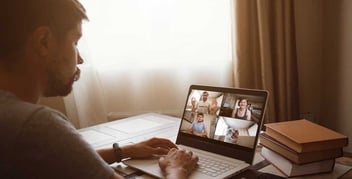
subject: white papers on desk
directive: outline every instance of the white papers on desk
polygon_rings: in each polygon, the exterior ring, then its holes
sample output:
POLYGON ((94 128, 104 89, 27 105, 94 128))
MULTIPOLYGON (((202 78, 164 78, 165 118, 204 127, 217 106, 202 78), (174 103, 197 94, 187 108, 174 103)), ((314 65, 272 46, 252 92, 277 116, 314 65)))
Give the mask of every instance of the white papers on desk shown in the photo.
POLYGON ((117 130, 127 133, 136 133, 142 131, 144 131, 159 127, 169 123, 172 123, 173 121, 162 118, 160 118, 153 116, 147 116, 143 118, 140 118, 121 123, 114 124, 109 126, 110 127, 117 130))
POLYGON ((106 135, 102 133, 92 130, 86 130, 88 131, 84 131, 80 132, 80 133, 85 140, 90 144, 92 145, 93 144, 98 142, 110 140, 115 138, 111 137, 113 136, 106 135))

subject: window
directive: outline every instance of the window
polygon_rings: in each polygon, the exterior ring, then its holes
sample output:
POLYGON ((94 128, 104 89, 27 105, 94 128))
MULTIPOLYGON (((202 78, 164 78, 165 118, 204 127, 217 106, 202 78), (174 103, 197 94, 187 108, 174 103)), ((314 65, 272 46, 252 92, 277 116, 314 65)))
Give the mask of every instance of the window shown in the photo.
POLYGON ((182 63, 191 63, 195 64, 212 62, 217 63, 223 61, 231 61, 231 29, 230 0, 98 0, 81 0, 86 8, 90 21, 83 24, 83 32, 84 34, 80 48, 83 57, 87 59, 95 65, 102 67, 110 67, 115 64, 126 66, 139 64, 140 66, 171 65, 182 63))
POLYGON ((65 99, 65 103, 70 112, 68 114, 80 127, 95 124, 107 118, 119 118, 146 112, 160 112, 165 114, 178 115, 182 112, 186 93, 190 84, 202 84, 232 86, 231 33, 231 5, 230 0, 81 0, 87 11, 90 21, 83 24, 83 36, 78 45, 81 55, 86 63, 81 65, 82 73, 81 78, 75 85, 71 97, 65 99))

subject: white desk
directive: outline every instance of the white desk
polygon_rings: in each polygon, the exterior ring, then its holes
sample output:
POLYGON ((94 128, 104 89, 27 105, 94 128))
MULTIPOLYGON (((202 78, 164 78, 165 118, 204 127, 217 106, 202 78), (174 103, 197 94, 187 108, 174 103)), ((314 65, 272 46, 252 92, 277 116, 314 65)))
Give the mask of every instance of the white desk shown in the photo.
MULTIPOLYGON (((121 145, 132 143, 136 143, 153 137, 158 137, 167 138, 175 142, 181 119, 155 113, 146 113, 148 114, 139 115, 106 123, 101 124, 81 129, 79 131, 87 142, 92 145, 93 148, 97 149, 109 147, 112 147, 112 143, 117 142, 121 145), (159 127, 163 124, 163 128, 159 127)), ((318 175, 314 175, 298 178, 317 179, 330 179, 337 178, 347 172, 351 167, 336 163, 334 170, 332 173, 318 175)), ((122 164, 113 164, 117 169, 127 175, 138 172, 122 164)), ((271 165, 269 165, 259 170, 260 171, 275 174, 281 176, 283 176, 278 170, 271 165)), ((254 164, 264 160, 257 151, 254 160, 254 164)), ((138 178, 153 178, 147 175, 142 175, 138 178)))

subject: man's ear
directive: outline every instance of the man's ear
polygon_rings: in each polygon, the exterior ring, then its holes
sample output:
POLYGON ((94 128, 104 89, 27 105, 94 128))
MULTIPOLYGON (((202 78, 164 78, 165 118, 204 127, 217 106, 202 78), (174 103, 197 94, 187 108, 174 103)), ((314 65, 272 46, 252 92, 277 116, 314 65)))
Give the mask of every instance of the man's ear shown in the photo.
POLYGON ((35 29, 35 30, 32 34, 31 38, 31 42, 32 48, 33 48, 35 53, 40 56, 44 56, 48 55, 50 49, 51 43, 53 39, 52 33, 50 28, 46 26, 42 26, 35 29))

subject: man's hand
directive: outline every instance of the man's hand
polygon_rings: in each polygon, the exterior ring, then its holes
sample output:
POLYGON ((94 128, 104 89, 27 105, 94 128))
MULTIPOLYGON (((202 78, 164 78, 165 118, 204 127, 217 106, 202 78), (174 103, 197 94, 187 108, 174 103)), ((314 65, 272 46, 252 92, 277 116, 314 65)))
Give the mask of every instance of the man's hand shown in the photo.
POLYGON ((174 143, 167 139, 159 138, 152 138, 145 141, 139 143, 123 146, 121 147, 122 157, 125 158, 131 157, 132 158, 145 158, 150 157, 154 155, 166 155, 172 147, 173 148, 177 148, 177 147, 174 143))
POLYGON ((169 179, 171 178, 180 179, 186 179, 196 166, 198 161, 198 157, 193 155, 193 153, 189 151, 181 150, 175 149, 177 148, 172 148, 166 156, 160 158, 159 161, 159 165, 165 174, 165 177, 169 179))

